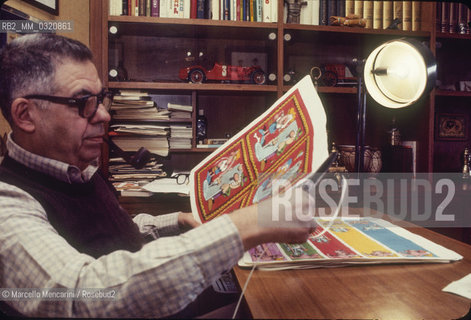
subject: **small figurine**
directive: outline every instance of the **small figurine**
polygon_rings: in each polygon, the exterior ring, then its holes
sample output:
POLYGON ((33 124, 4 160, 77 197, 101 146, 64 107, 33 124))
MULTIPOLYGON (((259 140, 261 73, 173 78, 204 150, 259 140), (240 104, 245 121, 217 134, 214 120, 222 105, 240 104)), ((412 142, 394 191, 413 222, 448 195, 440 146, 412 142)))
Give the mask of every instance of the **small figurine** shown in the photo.
POLYGON ((467 147, 464 150, 463 159, 462 178, 464 179, 468 179, 470 176, 470 171, 469 164, 470 157, 469 150, 467 147))
POLYGON ((307 1, 297 0, 284 0, 284 1, 288 6, 288 10, 287 23, 300 23, 300 16, 301 8, 302 6, 307 5, 307 1))
POLYGON ((366 19, 362 19, 359 15, 350 14, 345 17, 336 16, 332 16, 328 19, 330 20, 330 25, 335 26, 341 26, 360 27, 365 27, 366 25, 367 20, 366 19))
POLYGON ((395 18, 387 28, 388 29, 397 30, 399 25, 400 24, 402 23, 402 19, 398 18, 395 18))

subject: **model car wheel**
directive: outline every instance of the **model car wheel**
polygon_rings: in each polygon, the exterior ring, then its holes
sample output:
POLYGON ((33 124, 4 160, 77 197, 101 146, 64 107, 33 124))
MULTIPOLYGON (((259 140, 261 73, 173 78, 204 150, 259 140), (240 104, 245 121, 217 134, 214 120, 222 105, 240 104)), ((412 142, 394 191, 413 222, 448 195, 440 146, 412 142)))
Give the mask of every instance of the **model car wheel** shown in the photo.
POLYGON ((331 71, 326 71, 322 74, 321 79, 321 80, 324 86, 336 86, 337 82, 338 84, 338 79, 337 74, 331 71))
POLYGON ((251 79, 252 83, 259 84, 264 84, 266 81, 266 76, 264 72, 260 70, 255 70, 251 75, 251 79))
POLYGON ((195 70, 191 70, 188 76, 188 80, 193 83, 201 83, 205 81, 205 75, 203 71, 204 70, 198 69, 193 69, 195 70))

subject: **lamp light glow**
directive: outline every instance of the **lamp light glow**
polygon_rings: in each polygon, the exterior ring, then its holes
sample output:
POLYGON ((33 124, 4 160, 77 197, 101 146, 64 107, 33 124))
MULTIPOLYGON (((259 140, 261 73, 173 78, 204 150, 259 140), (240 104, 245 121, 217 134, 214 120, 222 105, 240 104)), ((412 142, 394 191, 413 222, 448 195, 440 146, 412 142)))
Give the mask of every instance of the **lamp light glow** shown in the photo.
POLYGON ((384 106, 390 108, 400 108, 408 106, 416 102, 429 89, 434 85, 436 76, 436 64, 431 52, 427 47, 418 41, 412 40, 399 39, 387 42, 378 47, 370 54, 365 63, 364 70, 364 75, 365 85, 368 92, 375 101, 384 106))

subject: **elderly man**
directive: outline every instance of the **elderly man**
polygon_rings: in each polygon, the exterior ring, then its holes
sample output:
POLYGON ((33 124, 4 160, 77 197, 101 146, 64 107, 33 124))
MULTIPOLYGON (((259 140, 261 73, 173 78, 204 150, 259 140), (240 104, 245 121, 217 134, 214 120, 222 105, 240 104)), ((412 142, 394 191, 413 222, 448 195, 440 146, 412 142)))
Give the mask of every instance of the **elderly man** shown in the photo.
POLYGON ((175 213, 163 216, 137 215, 133 221, 120 206, 112 191, 97 172, 97 159, 100 155, 106 123, 110 120, 109 110, 112 95, 104 89, 93 64, 90 50, 77 41, 51 34, 37 34, 24 36, 8 44, 0 56, 0 104, 4 115, 13 129, 8 138, 8 154, 0 167, 0 250, 1 267, 0 288, 53 288, 58 289, 97 288, 116 291, 112 299, 68 299, 50 300, 39 297, 35 299, 7 299, 2 306, 11 308, 24 315, 52 317, 167 317, 182 310, 226 271, 234 266, 245 250, 265 242, 304 242, 312 229, 311 225, 296 220, 293 227, 263 227, 258 222, 259 208, 252 206, 215 219, 201 226, 187 213, 175 213), (141 233, 144 226, 155 226, 159 238, 145 243, 141 233), (179 234, 179 227, 195 227, 190 231, 179 234))

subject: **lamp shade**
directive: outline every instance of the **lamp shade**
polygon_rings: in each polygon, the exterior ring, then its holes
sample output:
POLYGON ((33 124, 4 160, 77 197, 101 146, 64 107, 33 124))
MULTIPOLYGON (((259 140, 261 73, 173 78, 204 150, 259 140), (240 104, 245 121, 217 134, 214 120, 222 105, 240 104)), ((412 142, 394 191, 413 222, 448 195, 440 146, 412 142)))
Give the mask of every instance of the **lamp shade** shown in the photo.
POLYGON ((371 97, 377 102, 382 105, 389 108, 400 108, 408 106, 415 102, 435 85, 436 75, 436 62, 429 48, 420 42, 412 39, 400 39, 387 42, 376 48, 368 57, 365 62, 364 71, 364 79, 366 88, 371 97))

